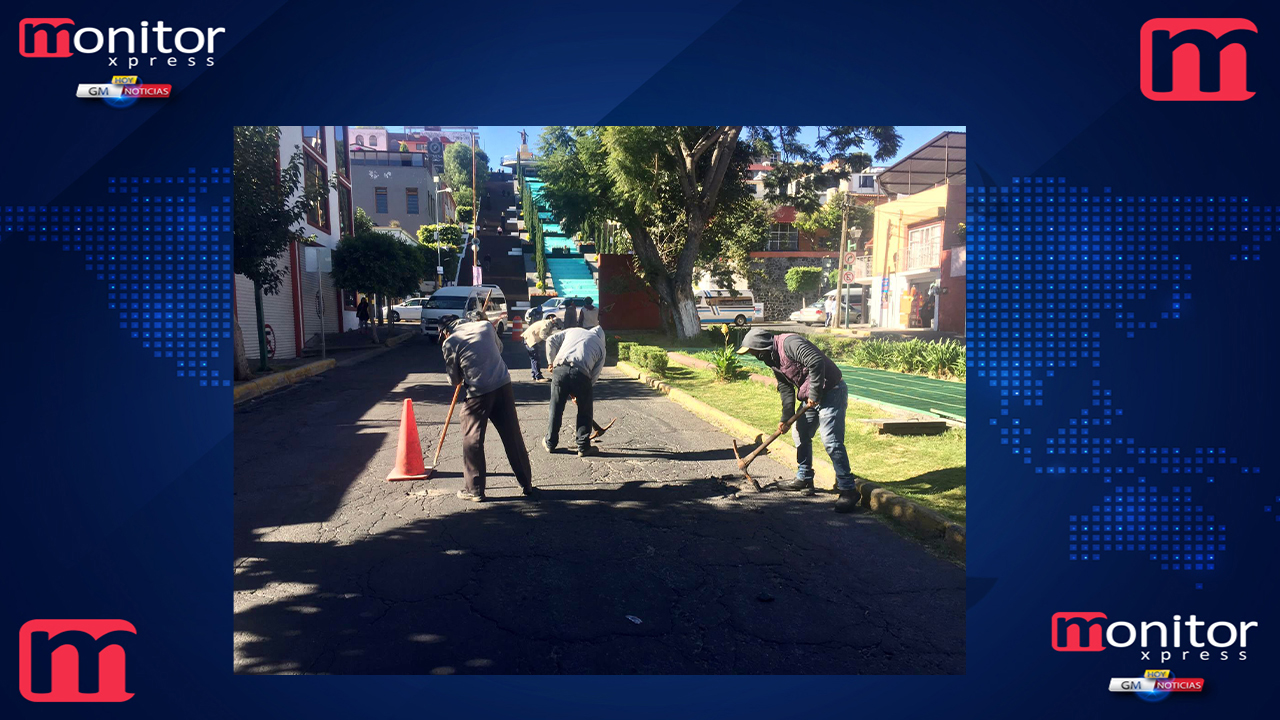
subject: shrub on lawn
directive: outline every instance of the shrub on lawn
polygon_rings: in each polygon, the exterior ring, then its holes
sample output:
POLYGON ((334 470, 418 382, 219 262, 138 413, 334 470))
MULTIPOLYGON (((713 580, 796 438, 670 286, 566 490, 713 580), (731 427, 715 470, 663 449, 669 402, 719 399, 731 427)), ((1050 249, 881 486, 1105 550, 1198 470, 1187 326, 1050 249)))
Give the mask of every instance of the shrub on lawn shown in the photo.
POLYGON ((611 357, 618 358, 619 346, 620 342, 618 336, 606 336, 606 356, 611 357))
POLYGON ((631 353, 633 349, 639 346, 639 343, 633 342, 617 342, 617 358, 622 361, 631 361, 631 353))
POLYGON ((665 349, 654 346, 638 346, 631 349, 631 362, 660 376, 664 376, 668 365, 668 355, 665 349))

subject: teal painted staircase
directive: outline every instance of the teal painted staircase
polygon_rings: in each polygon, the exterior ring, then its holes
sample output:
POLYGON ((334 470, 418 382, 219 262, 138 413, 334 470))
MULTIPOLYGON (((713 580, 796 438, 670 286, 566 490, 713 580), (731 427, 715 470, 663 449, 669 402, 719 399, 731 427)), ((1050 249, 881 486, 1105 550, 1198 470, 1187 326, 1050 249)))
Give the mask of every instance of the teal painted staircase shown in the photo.
POLYGON ((544 233, 544 246, 547 262, 547 268, 552 278, 554 289, 559 296, 590 297, 599 305, 599 292, 590 268, 576 243, 564 234, 560 225, 542 202, 542 188, 544 184, 535 178, 526 178, 531 192, 538 207, 544 233))

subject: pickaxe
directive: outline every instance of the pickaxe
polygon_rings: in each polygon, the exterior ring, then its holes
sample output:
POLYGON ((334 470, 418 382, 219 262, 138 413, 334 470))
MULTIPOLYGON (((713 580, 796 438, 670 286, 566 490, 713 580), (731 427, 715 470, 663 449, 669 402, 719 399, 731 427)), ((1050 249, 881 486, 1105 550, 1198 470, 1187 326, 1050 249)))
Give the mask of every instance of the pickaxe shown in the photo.
MULTIPOLYGON (((592 424, 595 430, 589 439, 597 439, 607 432, 616 421, 616 416, 606 425, 602 427, 592 418, 592 424)), ((574 403, 577 404, 576 397, 570 396, 574 403)))
POLYGON ((760 484, 746 471, 748 467, 760 454, 767 454, 767 449, 769 445, 782 435, 787 432, 803 413, 809 409, 809 405, 802 405, 799 411, 781 425, 778 431, 762 442, 762 435, 758 434, 754 441, 758 446, 744 458, 741 453, 735 438, 732 442, 735 456, 738 460, 738 468, 753 485, 756 491, 762 491, 760 484))

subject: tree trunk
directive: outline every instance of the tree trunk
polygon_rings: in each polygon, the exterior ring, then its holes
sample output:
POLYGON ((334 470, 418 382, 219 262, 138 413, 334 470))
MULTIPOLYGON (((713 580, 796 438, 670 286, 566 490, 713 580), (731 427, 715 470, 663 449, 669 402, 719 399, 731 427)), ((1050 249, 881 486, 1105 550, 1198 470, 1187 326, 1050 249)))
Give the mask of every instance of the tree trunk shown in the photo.
POLYGON ((238 318, 238 313, 233 313, 234 364, 233 369, 233 377, 237 382, 254 378, 247 359, 245 346, 238 318))
POLYGON ((260 282, 254 281, 254 289, 256 320, 259 343, 259 372, 270 372, 270 367, 268 363, 268 350, 266 338, 262 288, 260 282))

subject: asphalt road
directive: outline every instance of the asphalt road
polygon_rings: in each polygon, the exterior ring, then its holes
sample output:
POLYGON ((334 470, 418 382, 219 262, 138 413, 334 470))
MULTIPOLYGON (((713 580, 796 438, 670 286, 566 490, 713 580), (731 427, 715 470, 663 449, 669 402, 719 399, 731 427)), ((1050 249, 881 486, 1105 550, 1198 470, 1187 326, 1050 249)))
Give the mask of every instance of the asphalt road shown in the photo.
MULTIPOLYGON (((495 432, 487 438, 490 501, 468 504, 453 495, 462 485, 458 417, 445 442, 440 471, 431 481, 388 484, 403 399, 413 398, 423 446, 434 446, 450 397, 437 347, 417 339, 360 365, 337 369, 237 409, 235 417, 234 668, 239 673, 566 673, 956 674, 965 672, 964 570, 933 556, 868 515, 832 513, 832 495, 809 497, 772 488, 758 494, 736 480, 730 438, 650 389, 607 369, 597 388, 596 419, 618 418, 593 459, 542 450, 549 387, 529 381, 526 354, 507 342, 524 435, 543 502, 521 499, 495 432)), ((763 482, 790 474, 765 456, 752 469, 763 482)))

